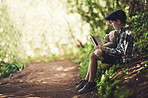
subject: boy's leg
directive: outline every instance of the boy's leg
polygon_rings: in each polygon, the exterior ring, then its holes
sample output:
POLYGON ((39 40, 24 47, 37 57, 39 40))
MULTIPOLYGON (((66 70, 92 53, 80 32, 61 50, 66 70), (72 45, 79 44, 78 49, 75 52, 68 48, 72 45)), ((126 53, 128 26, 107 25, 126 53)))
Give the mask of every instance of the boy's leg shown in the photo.
POLYGON ((96 53, 91 53, 90 58, 89 66, 87 74, 85 80, 89 80, 88 81, 84 86, 84 87, 77 92, 82 93, 84 93, 89 91, 95 88, 96 86, 96 82, 94 81, 95 77, 98 64, 97 65, 97 60, 98 60, 102 59, 94 54, 96 53))
POLYGON ((90 82, 94 82, 95 77, 97 68, 98 66, 97 60, 101 60, 102 62, 103 58, 104 57, 100 56, 99 57, 94 54, 96 53, 91 53, 90 58, 89 65, 86 77, 85 76, 85 80, 88 80, 90 82))
POLYGON ((90 57, 89 71, 89 80, 87 81, 92 82, 94 82, 95 77, 98 64, 97 63, 97 59, 95 54, 94 56, 93 52, 90 57))

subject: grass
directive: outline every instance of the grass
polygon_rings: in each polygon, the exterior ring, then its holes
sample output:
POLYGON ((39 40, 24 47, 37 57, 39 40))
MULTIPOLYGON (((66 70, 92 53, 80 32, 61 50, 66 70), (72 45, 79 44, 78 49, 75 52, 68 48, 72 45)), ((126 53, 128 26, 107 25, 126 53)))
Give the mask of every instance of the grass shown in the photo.
POLYGON ((58 56, 54 55, 50 57, 30 57, 23 60, 24 63, 27 63, 38 60, 41 62, 48 62, 55 59, 60 58, 62 56, 58 56))
MULTIPOLYGON (((144 84, 145 87, 148 80, 148 75, 147 77, 148 71, 148 59, 147 61, 148 55, 146 54, 144 55, 140 55, 137 59, 130 62, 131 63, 120 65, 122 64, 115 65, 109 66, 111 67, 106 66, 106 64, 102 64, 101 62, 98 62, 98 68, 96 76, 96 79, 95 79, 97 83, 98 93, 99 98, 125 98, 141 96, 141 97, 145 96, 145 94, 141 95, 139 94, 144 91, 143 87, 138 87, 139 85, 144 84)), ((80 55, 75 59, 75 62, 79 63, 80 75, 81 78, 83 79, 85 76, 87 72, 89 61, 89 53, 84 50, 78 54, 76 55, 80 55)))
POLYGON ((0 62, 0 78, 4 78, 5 77, 10 76, 15 72, 23 70, 22 69, 26 67, 26 65, 25 65, 21 62, 16 62, 10 63, 0 62))

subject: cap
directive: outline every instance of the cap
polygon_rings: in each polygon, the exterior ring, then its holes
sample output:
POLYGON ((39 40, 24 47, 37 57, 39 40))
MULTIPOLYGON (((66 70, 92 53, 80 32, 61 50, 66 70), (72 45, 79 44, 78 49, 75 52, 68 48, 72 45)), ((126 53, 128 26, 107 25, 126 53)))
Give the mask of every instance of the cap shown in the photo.
POLYGON ((115 20, 119 19, 119 20, 124 22, 124 20, 125 22, 127 18, 125 12, 122 10, 117 10, 111 13, 105 17, 105 20, 115 20))

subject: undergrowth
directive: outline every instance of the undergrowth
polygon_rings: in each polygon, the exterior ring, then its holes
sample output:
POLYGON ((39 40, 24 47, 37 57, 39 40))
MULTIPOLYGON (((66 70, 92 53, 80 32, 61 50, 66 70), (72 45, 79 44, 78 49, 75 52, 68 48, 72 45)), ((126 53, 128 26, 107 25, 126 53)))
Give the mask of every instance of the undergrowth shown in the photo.
POLYGON ((19 47, 20 44, 19 41, 21 37, 20 31, 15 27, 14 23, 10 20, 9 15, 7 10, 7 6, 2 2, 0 2, 0 79, 4 77, 6 77, 17 71, 18 71, 22 70, 25 66, 20 60, 18 56, 18 51, 19 51, 17 47, 19 47))
POLYGON ((21 64, 17 62, 9 63, 1 62, 0 65, 0 69, 1 67, 0 72, 1 70, 0 78, 5 78, 3 77, 11 76, 14 72, 19 71, 20 71, 26 67, 23 63, 21 64), (22 65, 23 65, 23 66, 22 67, 22 65))
MULTIPOLYGON (((136 84, 133 82, 138 81, 136 76, 138 76, 140 72, 141 73, 142 73, 147 70, 148 66, 147 67, 148 63, 147 59, 143 59, 141 58, 137 60, 127 64, 123 64, 111 65, 103 64, 100 62, 98 62, 98 67, 95 81, 97 82, 97 86, 98 92, 97 96, 99 96, 99 98, 126 98, 133 97, 137 91, 136 91, 132 88, 128 88, 125 84, 124 82, 128 81, 130 81, 126 83, 131 83, 136 84), (136 68, 136 66, 140 66, 138 65, 142 63, 140 62, 144 63, 138 68, 136 68), (132 75, 137 75, 135 76, 131 78, 132 75), (139 70, 139 69, 143 68, 141 69, 143 70, 139 70), (138 69, 139 71, 135 71, 138 69)), ((87 51, 85 48, 83 51, 79 51, 77 55, 78 55, 81 57, 74 60, 78 63, 79 63, 80 72, 80 76, 83 80, 85 76, 86 75, 89 63, 89 57, 90 53, 94 50, 87 51)), ((91 48, 91 45, 87 47, 91 48)), ((144 57, 147 58, 148 56, 144 57)), ((139 85, 138 83, 137 85, 139 85)))
MULTIPOLYGON (((146 73, 148 66, 148 59, 147 61, 148 53, 148 28, 148 9, 144 6, 142 6, 139 10, 135 9, 135 11, 131 12, 130 7, 129 8, 127 12, 126 12, 128 16, 127 23, 129 25, 129 29, 133 32, 134 36, 135 44, 135 48, 136 58, 138 58, 140 59, 134 61, 133 64, 131 63, 123 65, 122 64, 116 65, 111 66, 106 68, 104 67, 105 65, 100 62, 98 62, 98 67, 96 79, 97 83, 98 90, 98 94, 99 98, 122 98, 137 97, 136 95, 138 94, 135 94, 141 92, 137 90, 133 90, 133 88, 140 84, 137 84, 144 81, 144 83, 148 83, 145 81, 148 80, 148 78, 146 74, 142 74, 145 72, 146 73), (146 55, 146 59, 141 58, 144 55, 146 55), (130 88, 131 87, 127 87, 131 85, 135 85, 130 88), (135 66, 141 66, 139 67, 135 68, 137 67, 135 66), (143 81, 142 80, 142 78, 144 78, 143 81), (143 63, 145 64, 140 64, 143 63)), ((85 76, 87 72, 89 63, 89 56, 94 50, 93 51, 93 46, 90 41, 90 43, 86 44, 84 48, 80 48, 80 49, 76 55, 77 55, 76 62, 80 63, 79 64, 80 72, 80 77, 83 79, 85 76)), ((92 30, 94 30, 94 32, 95 33, 99 33, 95 31, 95 26, 97 26, 97 24, 95 23, 93 24, 89 23, 89 19, 90 20, 92 16, 85 17, 84 15, 83 17, 85 10, 84 12, 80 5, 80 8, 77 3, 76 5, 74 6, 78 8, 80 15, 81 13, 82 18, 88 18, 88 23, 92 26, 92 30), (79 9, 82 9, 82 12, 80 13, 80 10, 79 9)), ((122 1, 123 6, 118 6, 116 7, 120 7, 125 10, 124 5, 129 6, 128 4, 130 3, 132 4, 134 2, 124 3, 122 1)), ((91 5, 86 5, 90 8, 95 9, 95 7, 93 8, 91 7, 93 4, 97 5, 98 3, 91 1, 89 1, 91 5)), ((136 2, 142 5, 143 3, 145 6, 146 2, 142 1, 143 2, 136 2)), ((92 10, 91 10, 86 13, 86 16, 88 15, 88 13, 93 13, 92 10)), ((139 5, 138 7, 135 3, 134 7, 136 6, 138 9, 139 5)), ((109 27, 106 31, 110 31, 109 27)), ((92 21, 95 21, 93 18, 92 21)), ((95 16, 93 17, 97 17, 99 16, 95 16)), ((144 93, 143 95, 140 96, 144 96, 144 93)), ((118 1, 116 0, 115 0, 116 2, 118 1)))
POLYGON ((63 56, 57 55, 53 55, 49 57, 29 57, 23 60, 24 63, 27 63, 38 60, 38 61, 43 62, 48 62, 55 59, 62 57, 63 56))

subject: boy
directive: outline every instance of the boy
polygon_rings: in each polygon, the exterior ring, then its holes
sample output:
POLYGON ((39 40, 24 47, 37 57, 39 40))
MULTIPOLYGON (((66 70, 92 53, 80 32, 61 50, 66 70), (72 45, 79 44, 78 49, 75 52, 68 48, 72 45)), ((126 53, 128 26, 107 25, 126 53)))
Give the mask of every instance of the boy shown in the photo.
POLYGON ((105 21, 106 20, 110 21, 115 29, 119 30, 119 36, 117 41, 117 45, 116 48, 112 48, 106 47, 102 45, 103 46, 97 46, 93 48, 95 49, 93 50, 100 49, 104 52, 103 53, 102 57, 98 56, 95 55, 95 53, 91 53, 90 56, 89 67, 85 79, 81 81, 79 85, 76 86, 76 90, 77 89, 79 93, 84 93, 89 91, 95 88, 96 86, 96 82, 94 81, 96 73, 97 67, 97 60, 99 60, 103 63, 111 64, 122 63, 126 63, 132 60, 133 58, 134 42, 133 38, 133 34, 128 30, 126 30, 125 26, 127 17, 126 16, 125 12, 122 10, 116 10, 105 17, 105 21))

